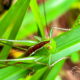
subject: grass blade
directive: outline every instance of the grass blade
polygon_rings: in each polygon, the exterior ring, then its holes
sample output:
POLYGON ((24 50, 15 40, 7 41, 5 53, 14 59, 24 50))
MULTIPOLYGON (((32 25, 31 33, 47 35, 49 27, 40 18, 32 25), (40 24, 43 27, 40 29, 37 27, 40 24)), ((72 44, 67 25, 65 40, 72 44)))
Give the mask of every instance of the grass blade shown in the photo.
POLYGON ((33 12, 37 23, 39 27, 40 32, 43 39, 44 39, 45 35, 44 31, 42 18, 38 7, 37 0, 32 0, 30 4, 30 6, 32 10, 32 12, 33 12))
POLYGON ((40 69, 32 76, 33 77, 29 80, 40 80, 41 76, 43 75, 47 68, 48 67, 45 67, 40 69))
POLYGON ((14 80, 15 77, 15 80, 19 79, 20 78, 25 76, 25 75, 29 72, 24 69, 19 67, 9 66, 11 67, 5 67, 7 68, 0 69, 0 80, 14 80), (5 74, 5 75, 4 76, 4 74, 5 74))
MULTIPOLYGON (((23 4, 22 3, 22 7, 19 8, 21 9, 17 10, 18 11, 16 17, 15 22, 14 20, 14 24, 8 39, 10 39, 14 40, 15 39, 17 34, 19 30, 24 17, 24 16, 26 12, 27 7, 28 8, 30 0, 24 0, 26 1, 22 0, 21 0, 23 4), (23 14, 22 12, 23 10, 23 14)), ((8 55, 11 48, 11 46, 9 46, 5 45, 0 54, 1 58, 1 59, 5 59, 9 56, 8 55)), ((20 7, 21 5, 21 4, 19 5, 20 7)), ((12 43, 9 44, 12 45, 12 43)), ((9 15, 8 13, 7 15, 9 15)), ((17 11, 15 11, 15 12, 16 12, 17 11)))

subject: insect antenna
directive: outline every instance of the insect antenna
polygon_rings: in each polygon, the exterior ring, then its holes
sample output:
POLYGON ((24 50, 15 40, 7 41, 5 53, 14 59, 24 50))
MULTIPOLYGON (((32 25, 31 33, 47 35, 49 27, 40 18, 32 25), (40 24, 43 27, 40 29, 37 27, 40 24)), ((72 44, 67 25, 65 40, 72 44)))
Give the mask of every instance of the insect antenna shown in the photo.
POLYGON ((19 47, 16 47, 11 45, 6 42, 0 41, 0 43, 4 44, 5 45, 11 46, 13 48, 26 51, 27 49, 19 47))
POLYGON ((47 28, 47 33, 49 33, 48 35, 50 39, 51 36, 49 34, 52 32, 49 32, 53 29, 55 29, 63 31, 68 31, 72 29, 69 29, 61 28, 51 25, 51 28, 47 27, 48 25, 47 21, 48 23, 47 19, 46 8, 46 6, 45 1, 47 0, 43 0, 43 4, 44 14, 45 20, 45 24, 47 28))
POLYGON ((46 9, 45 0, 43 0, 43 6, 44 12, 45 22, 46 28, 47 26, 47 20, 46 13, 46 9))
POLYGON ((45 1, 47 0, 43 0, 43 4, 44 14, 45 21, 45 25, 47 28, 47 32, 49 37, 50 37, 49 34, 50 33, 47 21, 47 15, 46 10, 46 6, 45 1))

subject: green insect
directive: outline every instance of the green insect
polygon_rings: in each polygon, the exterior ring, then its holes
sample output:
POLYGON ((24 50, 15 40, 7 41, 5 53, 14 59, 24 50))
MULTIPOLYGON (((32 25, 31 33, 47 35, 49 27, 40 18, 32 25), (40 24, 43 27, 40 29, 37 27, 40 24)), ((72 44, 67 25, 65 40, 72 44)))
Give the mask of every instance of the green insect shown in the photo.
MULTIPOLYGON (((52 55, 55 51, 56 46, 56 42, 53 40, 52 36, 53 32, 52 34, 52 30, 51 28, 49 35, 49 39, 47 39, 47 38, 43 40, 44 39, 40 39, 40 42, 33 46, 32 46, 28 49, 27 50, 25 53, 26 56, 30 56, 30 54, 35 53, 35 51, 39 50, 40 48, 45 47, 48 49, 50 54, 49 55, 49 66, 51 63, 51 57, 52 55)), ((10 8, 9 7, 12 5, 10 4, 6 5, 2 8, 6 10, 10 8)), ((45 4, 44 6, 44 12, 45 16, 46 26, 47 26, 46 14, 45 9, 45 4)), ((7 1, 3 3, 5 4, 7 2, 8 4, 8 1, 11 1, 10 3, 12 3, 12 1, 10 0, 2 0, 4 1, 1 0, 0 0, 1 2, 5 1, 7 1)), ((5 45, 9 45, 9 46, 11 45, 7 44, 5 45)), ((37 37, 38 39, 40 38, 38 37, 37 37)))

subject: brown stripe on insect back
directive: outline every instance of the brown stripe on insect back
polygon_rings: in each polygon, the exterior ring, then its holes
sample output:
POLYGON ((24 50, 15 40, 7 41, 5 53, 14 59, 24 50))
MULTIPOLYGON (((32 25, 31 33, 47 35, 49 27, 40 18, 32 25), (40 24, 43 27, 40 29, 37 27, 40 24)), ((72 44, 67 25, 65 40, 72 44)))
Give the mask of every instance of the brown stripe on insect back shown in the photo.
POLYGON ((29 55, 37 50, 42 47, 46 44, 50 42, 51 41, 44 41, 42 42, 41 42, 29 48, 27 52, 26 51, 25 56, 29 56, 29 55))

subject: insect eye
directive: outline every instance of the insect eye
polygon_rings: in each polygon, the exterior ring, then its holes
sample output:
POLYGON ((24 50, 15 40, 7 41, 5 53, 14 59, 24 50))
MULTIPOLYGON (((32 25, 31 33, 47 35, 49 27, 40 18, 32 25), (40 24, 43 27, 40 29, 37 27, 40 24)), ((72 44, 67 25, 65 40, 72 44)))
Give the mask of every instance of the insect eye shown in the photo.
POLYGON ((4 9, 7 10, 10 8, 12 1, 13 0, 3 0, 3 3, 2 4, 4 9))

